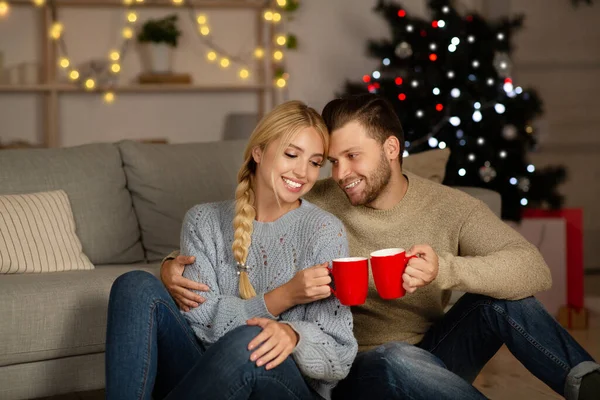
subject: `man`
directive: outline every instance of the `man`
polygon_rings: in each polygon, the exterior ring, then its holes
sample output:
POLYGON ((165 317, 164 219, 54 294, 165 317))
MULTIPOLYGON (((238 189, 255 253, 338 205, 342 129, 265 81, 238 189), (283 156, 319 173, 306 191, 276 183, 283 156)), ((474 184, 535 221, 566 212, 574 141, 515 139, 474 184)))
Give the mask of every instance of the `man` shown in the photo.
MULTIPOLYGON (((408 255, 419 255, 409 262, 402 280, 407 293, 402 299, 384 300, 379 297, 371 279, 368 300, 363 306, 353 308, 356 335, 360 348, 350 373, 334 390, 333 399, 373 398, 380 399, 418 398, 429 399, 475 399, 485 397, 470 384, 503 343, 536 376, 567 399, 592 399, 600 392, 600 367, 546 311, 532 295, 551 286, 550 272, 536 248, 500 220, 481 202, 457 190, 437 184, 401 170, 404 141, 401 124, 389 103, 375 94, 332 100, 324 109, 323 116, 331 134, 329 158, 332 163, 332 179, 321 181, 306 198, 340 218, 346 227, 352 256, 367 256, 374 250, 393 247, 409 248, 408 255), (444 308, 448 302, 451 289, 467 292, 445 315, 444 308)), ((165 261, 161 270, 161 278, 179 305, 185 309, 202 301, 201 296, 187 289, 201 290, 201 286, 180 277, 187 258, 180 256, 174 260, 165 261)))

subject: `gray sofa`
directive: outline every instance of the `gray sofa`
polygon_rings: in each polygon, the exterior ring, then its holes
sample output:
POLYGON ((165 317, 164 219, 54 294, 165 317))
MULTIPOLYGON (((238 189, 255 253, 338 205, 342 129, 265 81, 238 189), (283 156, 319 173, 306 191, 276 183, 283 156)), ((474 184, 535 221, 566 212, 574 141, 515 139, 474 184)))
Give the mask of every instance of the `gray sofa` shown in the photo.
MULTIPOLYGON (((60 149, 0 150, 0 195, 29 193, 63 189, 68 195, 76 224, 77 233, 85 253, 96 267, 92 270, 36 274, 0 275, 0 399, 19 399, 43 397, 58 394, 104 388, 104 350, 108 296, 112 282, 121 274, 137 268, 158 274, 160 258, 178 247, 180 225, 185 212, 195 204, 232 198, 236 176, 245 142, 236 141, 167 145, 125 141, 115 144, 96 144, 60 149)), ((497 194, 486 190, 469 188, 465 190, 484 201, 498 214, 501 200, 497 194)))

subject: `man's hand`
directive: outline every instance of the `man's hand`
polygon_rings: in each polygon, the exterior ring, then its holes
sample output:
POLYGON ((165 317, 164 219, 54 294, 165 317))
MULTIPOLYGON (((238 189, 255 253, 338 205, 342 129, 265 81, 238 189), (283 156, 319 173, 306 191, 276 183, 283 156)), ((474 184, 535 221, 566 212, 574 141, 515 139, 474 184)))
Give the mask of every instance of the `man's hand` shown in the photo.
POLYGON ((328 263, 324 263, 303 270, 298 272, 290 281, 283 285, 290 297, 291 301, 294 305, 309 303, 326 298, 332 294, 329 285, 332 281, 328 267, 328 263))
POLYGON ((206 300, 190 290, 196 290, 206 292, 210 290, 207 285, 185 278, 182 275, 186 265, 191 264, 195 261, 195 257, 189 257, 180 255, 173 259, 167 260, 161 265, 160 276, 161 280, 181 310, 188 312, 191 308, 195 308, 206 300))
POLYGON ((264 330, 248 344, 248 350, 252 351, 257 348, 251 355, 250 359, 259 367, 266 364, 266 369, 269 370, 274 368, 283 362, 291 353, 297 344, 299 339, 297 334, 289 325, 265 318, 253 318, 247 321, 247 324, 253 326, 259 326, 264 330))
POLYGON ((430 283, 437 277, 439 269, 439 258, 431 246, 427 245, 413 245, 406 253, 407 258, 408 257, 416 255, 419 257, 417 258, 410 259, 406 268, 405 272, 402 277, 403 281, 403 286, 407 293, 414 293, 418 287, 422 287, 427 285, 430 283))

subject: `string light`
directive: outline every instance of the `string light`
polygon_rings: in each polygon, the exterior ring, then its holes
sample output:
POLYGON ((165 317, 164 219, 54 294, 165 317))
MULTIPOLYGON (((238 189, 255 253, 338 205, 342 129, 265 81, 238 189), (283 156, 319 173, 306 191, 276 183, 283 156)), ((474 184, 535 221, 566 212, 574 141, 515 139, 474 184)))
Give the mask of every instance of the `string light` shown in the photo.
POLYGON ((123 37, 126 39, 131 39, 133 36, 133 30, 129 27, 125 27, 122 32, 123 37))
POLYGON ((384 58, 382 61, 383 65, 388 66, 389 66, 391 62, 389 58, 384 58))
POLYGON ((70 63, 68 59, 65 57, 61 57, 59 61, 59 65, 63 68, 65 69, 69 67, 70 63))
POLYGON ((85 81, 85 88, 89 90, 93 90, 95 88, 96 84, 95 80, 91 78, 90 78, 85 81))
POLYGON ((258 59, 260 59, 264 57, 264 50, 261 48, 259 47, 254 50, 254 57, 258 59))
POLYGON ((239 71, 239 76, 243 79, 247 79, 249 76, 249 71, 246 69, 244 68, 239 71))
POLYGON ((216 60, 217 58, 217 53, 213 51, 209 51, 207 54, 207 59, 212 62, 216 60))
POLYGON ((470 43, 474 43, 475 41, 475 37, 473 35, 469 35, 468 38, 468 42, 470 43))
POLYGON ((428 141, 429 146, 433 148, 437 147, 439 143, 437 139, 434 137, 430 137, 428 141))
POLYGON ((273 58, 278 61, 281 61, 283 58, 283 52, 282 52, 278 50, 273 53, 273 58))
POLYGON ((287 0, 277 0, 277 4, 281 7, 285 7, 287 4, 287 0))
POLYGON ((466 170, 464 168, 460 168, 458 172, 459 176, 464 177, 466 174, 466 170))
POLYGON ((443 150, 444 149, 447 147, 446 143, 442 141, 440 143, 439 141, 438 147, 443 150))
POLYGON ((220 66, 224 68, 227 68, 230 64, 230 60, 227 58, 225 57, 220 60, 220 66))
POLYGON ((127 16, 127 20, 131 23, 133 23, 137 21, 137 14, 134 12, 129 12, 127 16))
POLYGON ((475 154, 471 153, 468 155, 468 159, 470 162, 474 162, 476 159, 476 158, 475 154))
POLYGON ((535 170, 535 166, 533 164, 529 164, 527 167, 527 171, 531 173, 533 173, 535 170))
POLYGON ((45 4, 45 0, 33 0, 34 5, 38 7, 40 7, 44 5, 45 4))
POLYGON ((380 78, 380 72, 378 71, 374 71, 372 74, 373 78, 378 79, 380 78))
POLYGON ((104 94, 104 102, 108 104, 112 104, 115 100, 115 96, 114 93, 109 91, 104 94))
POLYGON ((119 73, 121 69, 121 66, 117 63, 113 63, 111 66, 111 71, 116 74, 117 73, 119 73))
POLYGON ((199 30, 200 32, 203 36, 207 36, 210 32, 210 30, 208 26, 204 25, 205 26, 201 26, 199 30))
POLYGON ((197 22, 199 25, 203 25, 207 23, 207 19, 206 15, 202 14, 199 14, 197 17, 197 22))
POLYGON ((76 70, 72 70, 69 74, 69 78, 74 81, 78 79, 79 77, 80 76, 78 71, 76 70))
POLYGON ((5 1, 0 1, 0 17, 4 17, 8 14, 9 10, 9 4, 5 1))
POLYGON ((61 36, 64 28, 62 24, 58 22, 54 22, 50 29, 50 37, 56 40, 58 40, 61 36))
POLYGON ((172 0, 175 5, 178 6, 182 5, 183 4, 183 0, 172 0))
POLYGON ((526 198, 522 198, 520 202, 520 203, 522 206, 526 206, 528 204, 528 200, 526 198))
POLYGON ((279 35, 276 39, 276 43, 281 46, 285 45, 287 41, 287 39, 285 35, 279 35))
POLYGON ((118 51, 113 50, 110 54, 109 57, 112 61, 118 61, 120 59, 120 55, 118 51))
POLYGON ((282 88, 286 86, 286 80, 282 78, 278 78, 280 79, 277 79, 276 84, 279 88, 282 88))
POLYGON ((282 18, 281 14, 277 12, 274 12, 273 15, 273 22, 276 23, 280 22, 282 18))
POLYGON ((123 0, 123 3, 126 5, 131 5, 133 2, 133 0, 123 0))
POLYGON ((268 21, 272 21, 273 19, 273 12, 268 10, 266 12, 265 10, 264 16, 263 14, 264 19, 268 21))

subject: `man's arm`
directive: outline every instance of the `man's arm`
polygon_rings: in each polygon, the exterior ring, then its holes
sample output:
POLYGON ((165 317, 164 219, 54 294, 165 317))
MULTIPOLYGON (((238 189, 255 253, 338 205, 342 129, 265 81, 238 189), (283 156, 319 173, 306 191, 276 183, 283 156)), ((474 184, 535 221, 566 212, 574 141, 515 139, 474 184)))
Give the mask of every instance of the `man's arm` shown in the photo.
POLYGON ((486 295, 500 299, 518 300, 550 288, 552 281, 550 271, 538 250, 518 233, 493 214, 486 205, 479 201, 461 227, 459 238, 459 255, 439 253, 439 273, 433 284, 437 284, 442 288, 486 295))

